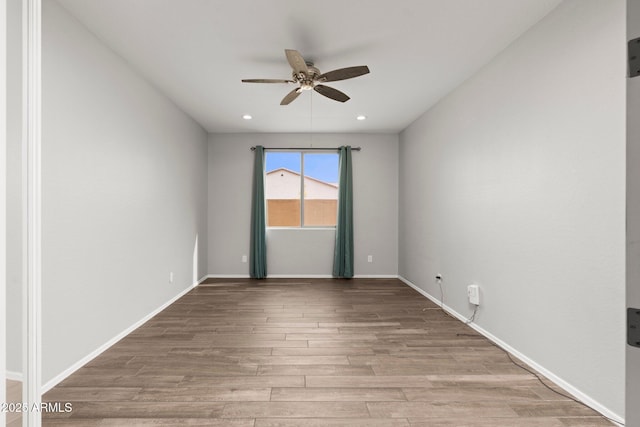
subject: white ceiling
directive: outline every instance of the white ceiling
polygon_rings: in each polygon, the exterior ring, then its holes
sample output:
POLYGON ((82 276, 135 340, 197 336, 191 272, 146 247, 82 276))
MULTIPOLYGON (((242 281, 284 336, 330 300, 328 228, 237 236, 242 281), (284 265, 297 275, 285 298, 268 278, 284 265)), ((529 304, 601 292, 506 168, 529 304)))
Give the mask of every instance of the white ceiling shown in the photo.
POLYGON ((556 0, 184 0, 58 0, 80 21, 207 130, 214 133, 241 132, 399 132, 445 95, 463 82, 561 2, 556 0), (354 65, 368 65, 372 73, 361 77, 329 84, 352 97, 343 105, 313 92, 305 92, 289 106, 280 106, 279 101, 294 87, 289 85, 240 83, 242 78, 290 78, 291 71, 284 55, 284 48, 296 49, 323 72, 354 65), (367 115, 367 121, 355 121, 357 114, 367 115), (255 119, 247 121, 240 117, 250 113, 255 119))

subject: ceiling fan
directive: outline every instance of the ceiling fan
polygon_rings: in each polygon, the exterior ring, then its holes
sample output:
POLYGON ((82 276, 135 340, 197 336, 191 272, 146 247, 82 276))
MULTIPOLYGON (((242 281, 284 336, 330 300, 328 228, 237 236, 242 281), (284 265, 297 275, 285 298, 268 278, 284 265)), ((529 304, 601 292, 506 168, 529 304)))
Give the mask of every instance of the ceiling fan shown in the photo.
POLYGON ((357 66, 338 69, 325 73, 321 73, 312 62, 305 61, 301 54, 297 50, 287 49, 285 51, 286 57, 292 69, 292 80, 278 79, 243 79, 242 82, 247 83, 291 83, 298 84, 298 87, 289 92, 282 100, 280 105, 288 105, 300 95, 305 90, 314 90, 322 95, 339 102, 346 102, 351 98, 345 94, 338 90, 323 84, 323 83, 349 79, 363 75, 370 72, 368 66, 357 66))

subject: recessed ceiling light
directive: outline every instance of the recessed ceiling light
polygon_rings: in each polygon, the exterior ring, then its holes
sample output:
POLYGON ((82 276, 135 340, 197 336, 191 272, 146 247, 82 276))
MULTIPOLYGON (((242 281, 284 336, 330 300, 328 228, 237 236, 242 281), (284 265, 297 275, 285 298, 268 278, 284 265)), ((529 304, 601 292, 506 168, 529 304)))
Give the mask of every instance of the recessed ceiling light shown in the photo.
POLYGON ((251 120, 252 118, 252 116, 248 114, 245 114, 241 117, 245 120, 251 120))
POLYGON ((367 117, 364 115, 359 115, 355 118, 360 121, 366 120, 367 117))

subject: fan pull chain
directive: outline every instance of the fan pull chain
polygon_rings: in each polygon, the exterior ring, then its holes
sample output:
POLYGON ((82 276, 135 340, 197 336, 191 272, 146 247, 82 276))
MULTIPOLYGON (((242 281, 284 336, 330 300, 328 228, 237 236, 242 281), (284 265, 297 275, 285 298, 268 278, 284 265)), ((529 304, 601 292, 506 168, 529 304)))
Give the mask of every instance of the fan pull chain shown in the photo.
POLYGON ((310 91, 310 147, 313 147, 313 91, 310 91))

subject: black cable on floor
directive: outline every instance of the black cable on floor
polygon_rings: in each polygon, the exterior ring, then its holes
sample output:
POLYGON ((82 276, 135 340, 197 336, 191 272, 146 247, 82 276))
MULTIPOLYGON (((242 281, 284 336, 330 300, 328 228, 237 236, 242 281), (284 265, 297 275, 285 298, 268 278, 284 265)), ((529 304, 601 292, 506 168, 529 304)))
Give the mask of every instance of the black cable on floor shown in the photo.
MULTIPOLYGON (((531 374, 545 387, 556 394, 571 400, 585 407, 595 411, 593 408, 581 401, 571 396, 553 389, 544 382, 538 373, 516 362, 512 357, 510 353, 492 341, 482 335, 458 333, 457 336, 480 337, 485 338, 491 344, 504 352, 513 364, 531 374)), ((444 309, 444 295, 442 287, 442 282, 441 278, 438 282, 441 294, 440 309, 446 314, 454 319, 459 320, 454 316, 444 309)), ((472 315, 472 316, 464 322, 467 326, 468 325, 474 322, 477 312, 479 306, 477 304, 472 315)), ((601 417, 617 425, 624 426, 626 425, 616 421, 596 411, 601 417)), ((422 311, 426 311, 425 307, 422 311)))
MULTIPOLYGON (((571 400, 585 407, 595 411, 595 410, 588 405, 581 401, 569 395, 556 390, 551 387, 544 382, 539 374, 531 369, 518 363, 514 360, 509 352, 492 341, 487 338, 480 335, 459 333, 456 336, 476 337, 481 337, 487 339, 491 344, 505 353, 512 363, 522 369, 531 374, 545 387, 556 394, 571 400)), ((613 424, 624 426, 625 424, 620 423, 596 411, 600 416, 609 421, 615 423, 613 424)))

